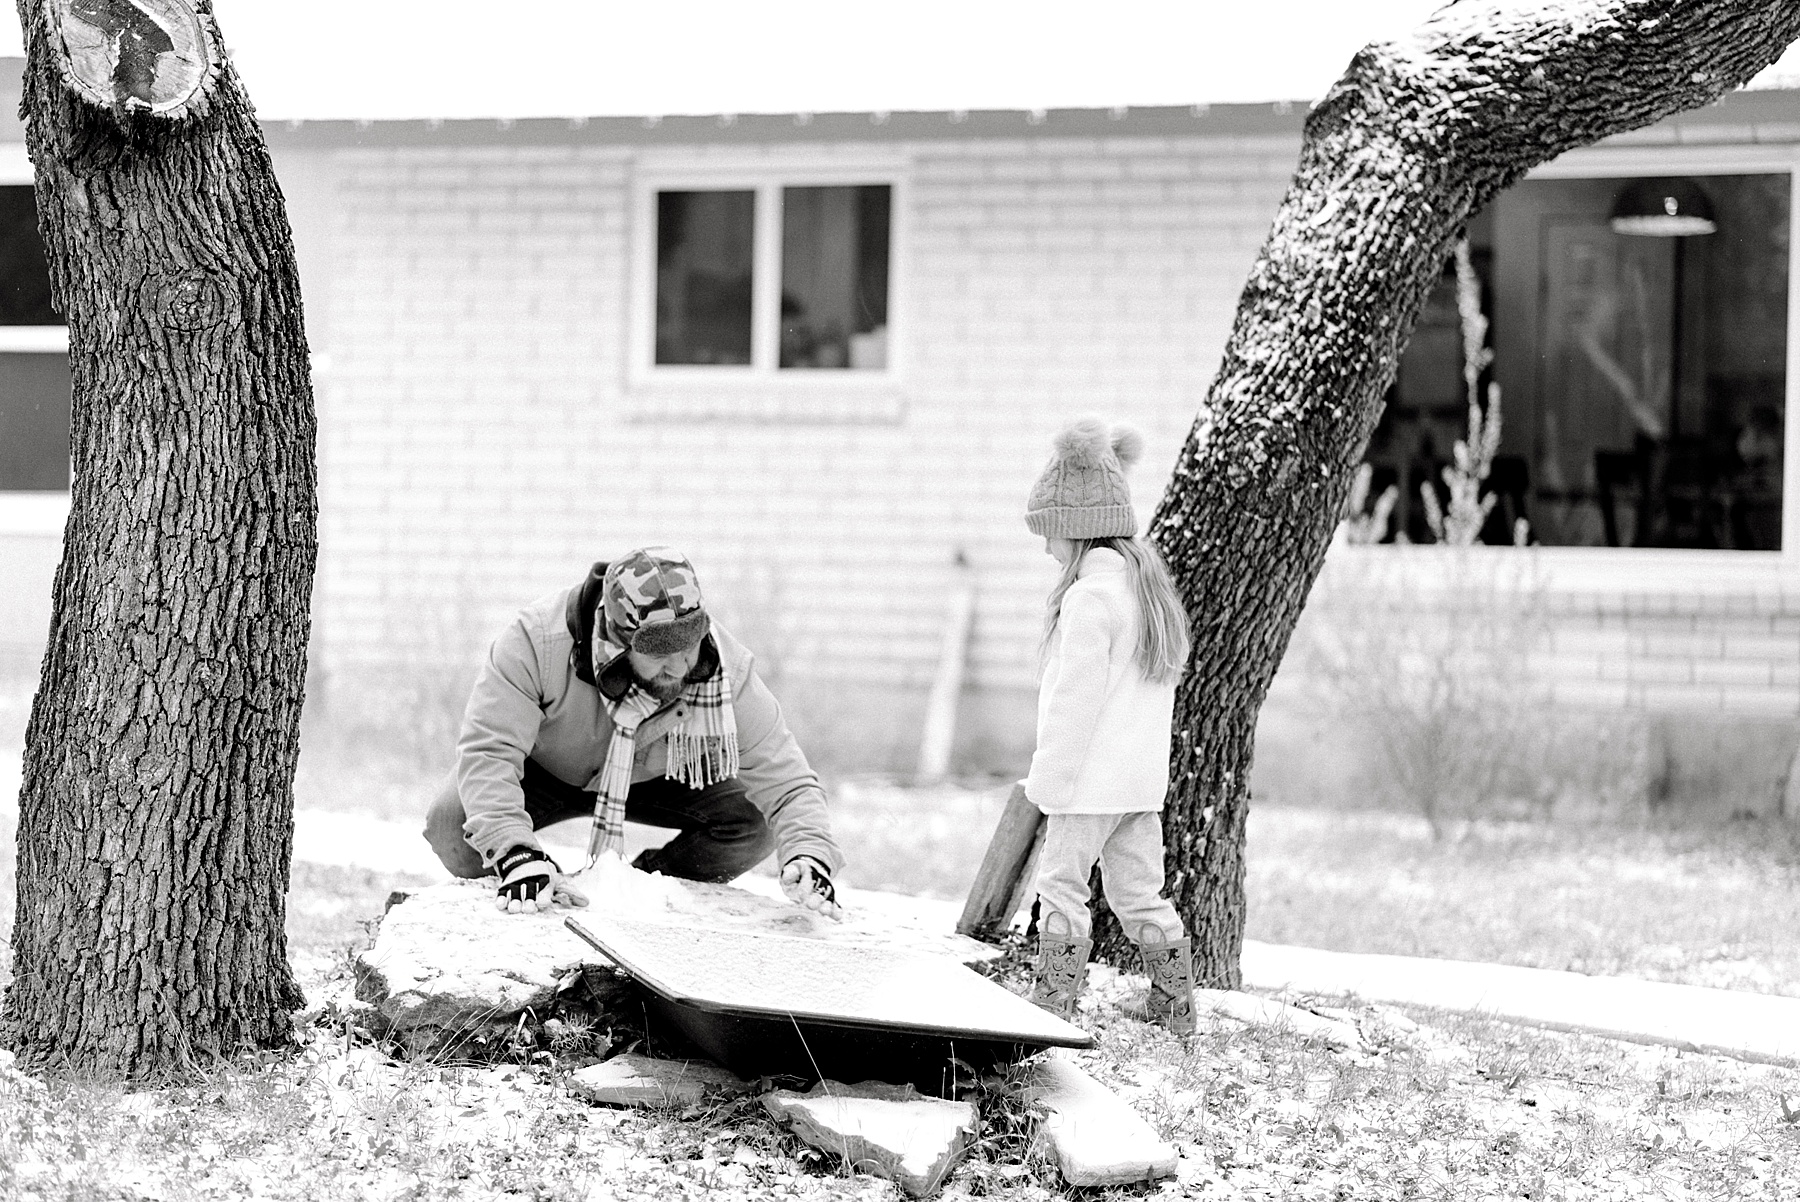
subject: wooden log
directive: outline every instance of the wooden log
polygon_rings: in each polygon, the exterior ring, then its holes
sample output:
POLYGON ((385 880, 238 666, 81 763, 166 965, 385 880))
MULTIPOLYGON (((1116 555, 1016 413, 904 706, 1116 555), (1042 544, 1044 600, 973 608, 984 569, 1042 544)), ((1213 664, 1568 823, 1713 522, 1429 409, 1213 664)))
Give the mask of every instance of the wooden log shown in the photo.
POLYGON ((1042 841, 1045 815, 1027 799, 1022 781, 1011 791, 974 882, 956 931, 972 938, 991 939, 1003 932, 1024 900, 1042 841))

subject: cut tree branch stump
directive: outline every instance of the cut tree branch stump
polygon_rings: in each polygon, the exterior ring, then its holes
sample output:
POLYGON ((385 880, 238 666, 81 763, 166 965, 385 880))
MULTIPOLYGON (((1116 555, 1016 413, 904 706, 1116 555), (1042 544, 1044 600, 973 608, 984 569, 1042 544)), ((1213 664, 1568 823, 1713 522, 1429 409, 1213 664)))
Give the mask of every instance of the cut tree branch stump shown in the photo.
POLYGON ((82 99, 119 117, 140 113, 174 120, 203 112, 218 77, 223 54, 211 15, 188 0, 44 0, 41 12, 48 26, 49 42, 66 85, 82 99))
POLYGON ((1016 784, 1008 798, 956 928, 958 934, 989 941, 1004 931, 1021 905, 1032 879, 1044 832, 1044 814, 1027 799, 1023 783, 1016 784))

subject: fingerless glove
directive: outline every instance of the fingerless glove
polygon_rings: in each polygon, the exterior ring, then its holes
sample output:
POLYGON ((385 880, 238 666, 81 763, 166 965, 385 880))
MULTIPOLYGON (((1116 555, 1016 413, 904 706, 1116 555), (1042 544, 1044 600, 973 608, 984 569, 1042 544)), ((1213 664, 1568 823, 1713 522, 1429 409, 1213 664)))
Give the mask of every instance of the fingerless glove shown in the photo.
POLYGON ((524 845, 517 845, 500 856, 495 865, 499 878, 498 895, 509 901, 535 901, 550 885, 553 873, 561 872, 557 864, 541 850, 524 845))

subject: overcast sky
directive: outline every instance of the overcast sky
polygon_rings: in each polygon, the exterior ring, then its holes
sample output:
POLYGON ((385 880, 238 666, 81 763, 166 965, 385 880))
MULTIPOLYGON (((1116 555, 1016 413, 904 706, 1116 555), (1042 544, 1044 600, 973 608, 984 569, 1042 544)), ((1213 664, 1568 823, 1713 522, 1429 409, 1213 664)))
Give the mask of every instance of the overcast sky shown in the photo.
MULTIPOLYGON (((545 116, 1083 107, 1310 100, 1322 95, 1360 45, 1406 33, 1441 5, 1439 0, 1090 0, 913 0, 889 5, 845 0, 541 0, 517 4, 442 0, 215 0, 218 21, 260 114, 270 119, 545 116)), ((19 54, 19 29, 5 21, 0 53, 19 54)))

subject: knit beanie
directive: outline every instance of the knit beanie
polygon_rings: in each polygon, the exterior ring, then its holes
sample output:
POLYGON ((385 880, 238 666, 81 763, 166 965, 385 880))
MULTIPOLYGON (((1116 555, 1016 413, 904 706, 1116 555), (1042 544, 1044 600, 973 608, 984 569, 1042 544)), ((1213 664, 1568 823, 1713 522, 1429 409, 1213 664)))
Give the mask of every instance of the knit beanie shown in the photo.
POLYGON ((711 628, 693 567, 686 558, 669 547, 649 547, 633 550, 608 566, 602 584, 600 605, 607 641, 644 654, 659 656, 677 653, 695 645, 711 628))
POLYGON ((1030 492, 1025 520, 1029 529, 1037 535, 1072 539, 1134 536, 1137 526, 1124 473, 1142 455, 1142 435, 1128 426, 1109 426, 1097 417, 1082 417, 1070 423, 1054 438, 1054 455, 1030 492))

